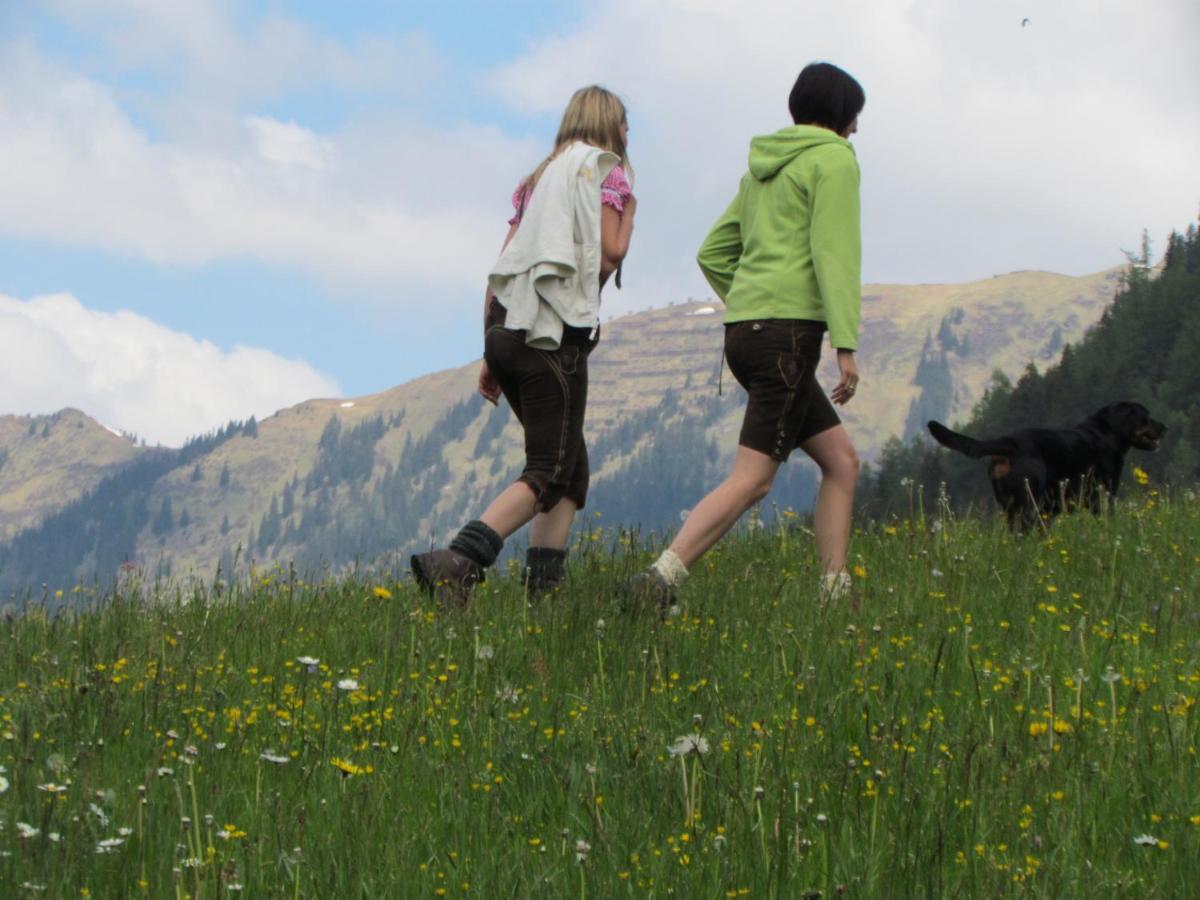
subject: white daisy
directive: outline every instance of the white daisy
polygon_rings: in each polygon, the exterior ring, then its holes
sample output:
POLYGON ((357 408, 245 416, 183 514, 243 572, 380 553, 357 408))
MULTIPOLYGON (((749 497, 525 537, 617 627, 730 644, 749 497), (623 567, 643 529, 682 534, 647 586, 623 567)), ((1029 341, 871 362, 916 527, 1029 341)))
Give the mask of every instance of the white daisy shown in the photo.
POLYGON ((40 829, 34 827, 26 823, 18 821, 15 824, 19 836, 26 839, 35 837, 40 833, 40 829))
POLYGON ((359 689, 359 684, 354 678, 343 678, 337 682, 338 689, 345 691, 355 691, 359 689))
POLYGON ((290 758, 285 755, 276 754, 272 749, 268 749, 261 752, 259 759, 279 765, 290 763, 290 758))
POLYGON ((97 843, 95 851, 98 854, 104 854, 113 853, 125 842, 124 838, 110 838, 101 840, 97 843))

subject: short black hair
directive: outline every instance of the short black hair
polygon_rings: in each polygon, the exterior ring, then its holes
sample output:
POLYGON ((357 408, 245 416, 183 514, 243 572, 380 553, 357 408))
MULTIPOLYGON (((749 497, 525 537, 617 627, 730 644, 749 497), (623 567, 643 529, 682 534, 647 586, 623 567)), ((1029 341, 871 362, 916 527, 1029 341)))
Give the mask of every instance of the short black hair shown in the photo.
POLYGON ((849 74, 835 65, 821 62, 808 64, 799 74, 789 96, 789 109, 795 124, 813 124, 829 128, 843 135, 861 111, 865 103, 865 94, 860 84, 849 74))

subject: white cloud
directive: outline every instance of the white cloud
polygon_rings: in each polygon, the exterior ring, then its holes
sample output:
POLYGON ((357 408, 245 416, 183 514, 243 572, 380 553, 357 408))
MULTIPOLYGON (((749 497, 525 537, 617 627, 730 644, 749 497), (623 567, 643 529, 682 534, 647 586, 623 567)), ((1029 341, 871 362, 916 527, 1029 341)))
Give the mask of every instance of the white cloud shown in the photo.
POLYGON ((265 161, 283 166, 296 165, 321 171, 328 168, 334 155, 333 142, 291 122, 285 123, 263 116, 247 116, 245 122, 254 137, 259 155, 265 161))
MULTIPOLYGON (((5 47, 6 68, 0 72, 0 232, 99 248, 163 263, 204 264, 218 259, 247 258, 302 271, 344 287, 388 287, 433 283, 450 292, 479 286, 503 235, 503 191, 495 190, 498 170, 513 178, 527 164, 527 144, 482 126, 441 129, 410 122, 351 121, 349 136, 323 136, 296 124, 258 115, 241 119, 241 139, 223 147, 209 147, 155 140, 122 109, 112 89, 55 67, 28 44, 5 47), (490 194, 475 190, 482 182, 491 185, 490 194)), ((410 290, 414 305, 427 299, 410 290)))
POLYGON ((356 303, 368 296, 414 323, 472 307, 500 242, 510 186, 548 150, 548 134, 535 141, 470 121, 433 126, 412 97, 484 94, 501 113, 557 115, 574 87, 596 80, 621 92, 631 106, 639 212, 623 293, 606 290, 606 315, 708 292, 693 263, 695 248, 736 187, 750 136, 787 124, 786 91, 801 65, 817 57, 839 62, 861 79, 869 96, 856 143, 864 171, 865 268, 869 280, 959 281, 1021 268, 1045 268, 1077 274, 1116 264, 1146 226, 1157 239, 1192 220, 1200 194, 1200 119, 1183 114, 1200 106, 1200 88, 1185 50, 1200 42, 1200 13, 1192 0, 1163 0, 1151 15, 1124 0, 1068 0, 1036 6, 1010 0, 975 5, 943 0, 819 4, 780 0, 611 0, 568 31, 536 37, 515 59, 467 85, 419 32, 335 40, 282 16, 255 17, 228 0, 51 0, 51 8, 75 26, 98 34, 111 64, 53 62, 29 41, 0 48, 0 232, 170 264, 249 259, 314 277, 356 303), (295 104, 293 119, 267 115, 258 106, 302 87, 344 90, 354 108, 334 127, 320 131, 295 104), (140 76, 103 81, 80 73, 88 68, 140 76), (134 88, 148 71, 155 90, 134 88))
POLYGON ((1080 274, 1120 263, 1120 247, 1135 245, 1144 226, 1159 240, 1193 220, 1200 197, 1200 119, 1183 113, 1200 107, 1200 82, 1194 76, 1189 49, 1200 42, 1200 8, 1191 0, 1157 3, 1152 14, 1123 0, 1072 0, 1035 6, 1012 1, 965 5, 954 0, 848 1, 837 5, 760 0, 731 4, 722 0, 612 0, 573 30, 534 41, 528 51, 483 79, 498 101, 521 111, 555 112, 563 106, 567 87, 597 81, 622 93, 632 110, 631 156, 638 168, 638 227, 627 269, 628 309, 656 300, 638 285, 674 280, 678 294, 706 292, 692 260, 700 239, 735 191, 750 137, 789 124, 786 97, 796 73, 808 60, 827 59, 845 67, 863 82, 868 98, 855 142, 863 169, 865 264, 867 279, 909 281, 964 280, 1033 267, 1080 274))
POLYGON ((189 0, 175 3, 158 0, 48 0, 47 5, 76 27, 99 38, 115 66, 127 70, 149 70, 171 74, 185 92, 196 90, 231 101, 269 97, 301 87, 316 84, 379 93, 417 93, 444 75, 446 65, 425 33, 367 33, 345 41, 318 34, 299 20, 272 13, 255 17, 228 0, 189 0))
POLYGON ((165 327, 130 311, 103 313, 87 309, 71 295, 60 294, 24 300, 0 295, 0 409, 17 413, 49 413, 71 405, 108 425, 166 445, 179 445, 189 437, 252 415, 262 418, 304 399, 339 395, 337 383, 302 361, 286 359, 259 348, 236 347, 229 351, 165 327))

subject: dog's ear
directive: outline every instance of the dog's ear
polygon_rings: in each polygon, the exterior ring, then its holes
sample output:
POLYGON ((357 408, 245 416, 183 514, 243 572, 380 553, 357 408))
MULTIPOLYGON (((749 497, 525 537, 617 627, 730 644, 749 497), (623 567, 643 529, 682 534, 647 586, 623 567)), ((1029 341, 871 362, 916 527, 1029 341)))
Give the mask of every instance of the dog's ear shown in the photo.
POLYGON ((1095 417, 1106 425, 1114 433, 1125 436, 1131 436, 1148 422, 1150 418, 1148 410, 1142 404, 1130 401, 1122 401, 1110 404, 1099 411, 1095 417))

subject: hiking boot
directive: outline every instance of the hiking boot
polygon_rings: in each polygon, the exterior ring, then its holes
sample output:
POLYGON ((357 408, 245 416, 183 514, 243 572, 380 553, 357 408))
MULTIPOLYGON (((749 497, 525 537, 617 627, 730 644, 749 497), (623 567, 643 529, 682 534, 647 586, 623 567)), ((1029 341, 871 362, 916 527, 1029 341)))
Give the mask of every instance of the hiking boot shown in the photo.
POLYGON ((677 610, 675 589, 656 570, 650 569, 632 576, 625 583, 621 598, 621 606, 624 611, 635 613, 645 609, 655 608, 665 617, 673 614, 677 610))
POLYGON ((534 600, 545 594, 551 593, 561 586, 566 576, 565 564, 566 550, 541 547, 532 547, 527 549, 524 581, 529 600, 534 600))
POLYGON ((485 570, 462 553, 448 549, 437 549, 425 553, 413 555, 410 560, 411 572, 419 587, 441 605, 462 608, 468 604, 475 585, 485 580, 485 570))

